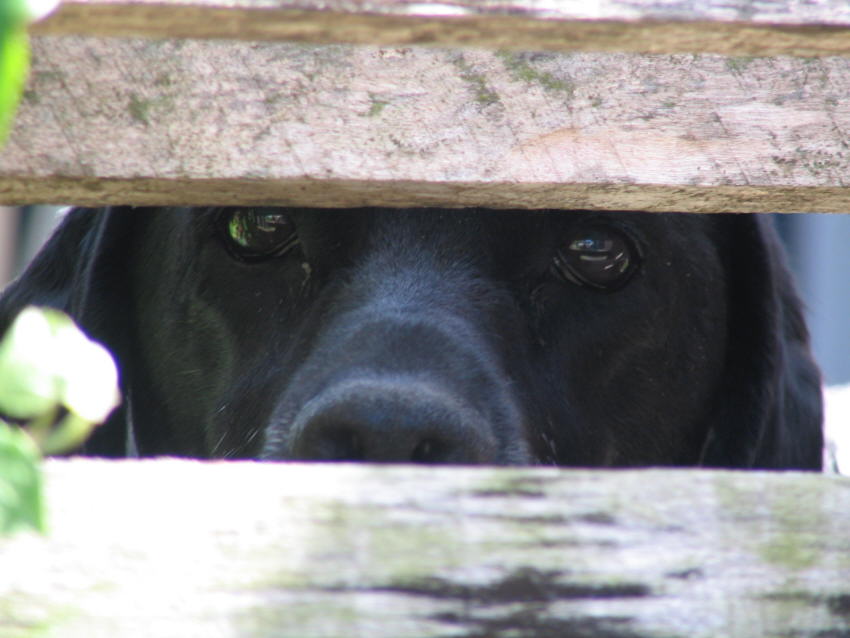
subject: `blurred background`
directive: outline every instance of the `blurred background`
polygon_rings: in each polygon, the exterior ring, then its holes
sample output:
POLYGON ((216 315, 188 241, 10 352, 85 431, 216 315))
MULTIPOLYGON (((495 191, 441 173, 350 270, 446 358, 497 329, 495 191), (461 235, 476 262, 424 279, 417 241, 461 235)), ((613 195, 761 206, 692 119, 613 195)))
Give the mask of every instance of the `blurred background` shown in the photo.
MULTIPOLYGON (((809 327, 812 334, 815 353, 821 366, 827 385, 850 383, 850 270, 850 215, 822 214, 786 214, 773 216, 788 250, 790 264, 796 276, 799 290, 807 306, 809 327)), ((60 207, 34 206, 21 209, 0 208, 0 288, 23 269, 60 217, 60 207)))

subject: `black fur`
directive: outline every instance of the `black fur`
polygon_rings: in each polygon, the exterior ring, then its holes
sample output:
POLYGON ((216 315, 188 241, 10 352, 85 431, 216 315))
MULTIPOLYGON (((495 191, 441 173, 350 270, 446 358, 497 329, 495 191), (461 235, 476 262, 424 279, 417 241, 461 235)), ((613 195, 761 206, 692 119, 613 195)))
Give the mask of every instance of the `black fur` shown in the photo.
POLYGON ((68 311, 92 337, 108 345, 119 361, 125 402, 87 445, 88 454, 124 455, 129 421, 141 455, 175 454, 189 456, 603 466, 674 465, 820 469, 822 444, 819 375, 811 357, 801 310, 769 219, 755 215, 712 215, 454 210, 289 210, 301 243, 287 253, 257 262, 236 257, 221 229, 222 209, 109 208, 72 210, 31 266, 0 298, 0 332, 25 304, 49 305, 68 311), (599 290, 558 277, 553 261, 574 228, 589 222, 630 236, 642 262, 632 278, 617 290, 599 290))

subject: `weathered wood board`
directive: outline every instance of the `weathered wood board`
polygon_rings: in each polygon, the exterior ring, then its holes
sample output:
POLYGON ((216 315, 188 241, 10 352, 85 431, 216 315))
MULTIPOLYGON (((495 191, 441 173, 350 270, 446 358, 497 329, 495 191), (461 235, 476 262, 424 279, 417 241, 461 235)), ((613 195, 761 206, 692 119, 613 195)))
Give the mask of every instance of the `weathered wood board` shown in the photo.
POLYGON ((155 204, 280 204, 326 206, 472 206, 680 211, 849 212, 850 58, 730 58, 708 55, 567 54, 421 48, 394 48, 187 40, 99 39, 67 36, 35 38, 32 77, 8 144, 0 153, 0 203, 155 204))
POLYGON ((172 460, 111 462, 74 460, 47 463, 51 529, 49 538, 21 535, 0 541, 0 633, 4 638, 193 637, 358 637, 699 638, 847 636, 850 624, 850 479, 810 474, 659 470, 598 472, 556 469, 387 467, 319 464, 205 463, 172 460))
POLYGON ((843 0, 771 0, 693 0, 672 2, 656 0, 442 0, 434 2, 415 0, 64 0, 56 14, 34 27, 34 32, 57 34, 140 35, 158 37, 229 37, 253 40, 276 39, 316 43, 350 43, 396 45, 421 44, 538 50, 595 50, 670 53, 712 52, 733 55, 833 55, 850 53, 850 6, 843 0))

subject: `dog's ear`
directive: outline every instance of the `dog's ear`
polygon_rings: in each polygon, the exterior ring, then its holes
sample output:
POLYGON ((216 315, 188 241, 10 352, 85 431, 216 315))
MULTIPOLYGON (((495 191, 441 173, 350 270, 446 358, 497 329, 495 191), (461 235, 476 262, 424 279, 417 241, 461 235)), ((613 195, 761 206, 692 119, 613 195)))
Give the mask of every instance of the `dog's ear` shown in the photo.
POLYGON ((68 212, 60 225, 23 274, 8 286, 0 296, 0 334, 4 332, 16 315, 27 305, 47 306, 69 312, 75 283, 80 277, 80 271, 84 265, 82 254, 88 252, 87 246, 90 242, 91 229, 95 221, 96 211, 84 209, 75 209, 68 212))
MULTIPOLYGON (((133 214, 115 209, 93 209, 77 208, 69 211, 53 234, 22 275, 9 285, 0 296, 0 334, 4 333, 17 314, 27 305, 47 306, 61 310, 69 314, 91 338, 104 344, 113 351, 124 341, 126 325, 121 319, 127 308, 125 261, 122 257, 127 254, 126 242, 131 234, 129 225, 133 214)), ((106 424, 96 429, 95 434, 86 445, 86 452, 109 456, 122 456, 125 452, 126 438, 123 425, 123 408, 119 408, 106 424)))
POLYGON ((819 370, 812 358, 802 308, 785 261, 784 253, 769 217, 753 214, 724 216, 723 224, 728 224, 726 238, 729 323, 725 376, 720 399, 717 403, 702 461, 706 466, 735 467, 820 469, 822 461, 822 405, 819 370))

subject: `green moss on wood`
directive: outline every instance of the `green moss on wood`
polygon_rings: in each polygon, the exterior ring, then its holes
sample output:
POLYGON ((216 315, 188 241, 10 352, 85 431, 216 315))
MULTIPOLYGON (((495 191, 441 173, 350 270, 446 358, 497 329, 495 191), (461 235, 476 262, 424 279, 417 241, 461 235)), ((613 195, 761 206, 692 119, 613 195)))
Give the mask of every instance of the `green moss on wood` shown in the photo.
POLYGON ((168 73, 161 73, 154 79, 154 85, 160 87, 169 87, 173 85, 173 80, 168 73))
POLYGON ((728 71, 737 74, 743 74, 756 58, 748 56, 730 56, 725 59, 725 64, 728 71))
POLYGON ((563 94, 569 101, 574 97, 575 85, 571 80, 558 77, 548 72, 539 70, 532 66, 522 54, 506 51, 500 51, 496 54, 502 61, 505 67, 515 79, 531 84, 537 85, 549 92, 563 94))
POLYGON ((49 70, 35 70, 33 73, 33 79, 35 83, 48 82, 63 81, 66 79, 66 75, 63 71, 55 70, 57 71, 49 70))
POLYGON ((463 81, 467 83, 471 90, 477 103, 484 107, 499 103, 500 99, 497 93, 488 86, 486 78, 482 73, 475 71, 473 67, 466 61, 463 55, 459 55, 451 61, 461 72, 460 76, 463 81))
POLYGON ((174 104, 174 97, 166 95, 157 96, 153 98, 144 98, 135 93, 131 93, 128 107, 128 111, 133 120, 145 126, 149 125, 151 121, 151 113, 155 108, 170 110, 174 104))
POLYGON ((140 98, 136 93, 131 93, 128 107, 128 111, 133 120, 145 126, 149 125, 149 113, 151 105, 151 100, 140 98))
POLYGON ((823 545, 824 539, 815 531, 826 528, 826 516, 822 504, 824 483, 814 476, 811 481, 797 481, 790 490, 766 494, 748 488, 747 484, 730 475, 718 475, 715 485, 718 501, 731 518, 764 517, 764 513, 756 514, 759 510, 769 512, 770 527, 764 534, 748 539, 730 539, 730 542, 745 543, 744 548, 751 551, 767 564, 786 572, 790 585, 798 572, 821 565, 824 557, 823 545))
POLYGON ((376 117, 380 116, 384 109, 389 103, 378 99, 374 96, 370 94, 370 108, 367 114, 368 117, 376 117))

